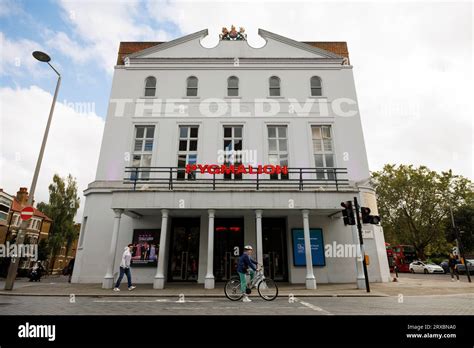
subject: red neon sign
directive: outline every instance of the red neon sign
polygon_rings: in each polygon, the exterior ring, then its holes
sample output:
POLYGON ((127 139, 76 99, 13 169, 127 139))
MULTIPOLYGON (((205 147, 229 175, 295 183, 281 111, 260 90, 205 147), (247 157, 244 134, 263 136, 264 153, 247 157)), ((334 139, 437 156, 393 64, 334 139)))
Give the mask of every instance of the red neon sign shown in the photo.
POLYGON ((236 232, 240 232, 241 228, 237 226, 225 227, 222 226, 219 226, 215 227, 215 229, 216 232, 229 231, 236 232))

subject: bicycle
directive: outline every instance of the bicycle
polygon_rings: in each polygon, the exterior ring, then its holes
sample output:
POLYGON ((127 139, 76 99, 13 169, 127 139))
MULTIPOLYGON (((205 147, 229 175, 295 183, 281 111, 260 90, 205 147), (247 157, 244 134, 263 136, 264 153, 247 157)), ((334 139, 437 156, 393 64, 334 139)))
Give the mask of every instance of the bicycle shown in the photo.
MULTIPOLYGON (((278 288, 275 282, 271 279, 264 276, 263 266, 255 272, 254 280, 250 283, 250 276, 249 271, 246 275, 247 280, 247 284, 250 284, 249 288, 252 289, 256 288, 259 294, 263 299, 267 301, 271 301, 275 299, 278 295, 278 288)), ((226 282, 224 289, 224 293, 229 300, 236 301, 240 300, 244 295, 241 290, 241 285, 240 278, 234 275, 230 280, 226 282)))

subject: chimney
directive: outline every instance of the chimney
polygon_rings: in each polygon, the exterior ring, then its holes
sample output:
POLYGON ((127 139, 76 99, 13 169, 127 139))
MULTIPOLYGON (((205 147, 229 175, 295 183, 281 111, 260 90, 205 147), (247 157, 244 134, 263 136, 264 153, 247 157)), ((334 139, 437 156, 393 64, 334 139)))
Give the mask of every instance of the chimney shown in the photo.
POLYGON ((20 189, 17 193, 16 198, 19 203, 23 206, 27 204, 28 198, 28 191, 26 187, 20 187, 20 189))

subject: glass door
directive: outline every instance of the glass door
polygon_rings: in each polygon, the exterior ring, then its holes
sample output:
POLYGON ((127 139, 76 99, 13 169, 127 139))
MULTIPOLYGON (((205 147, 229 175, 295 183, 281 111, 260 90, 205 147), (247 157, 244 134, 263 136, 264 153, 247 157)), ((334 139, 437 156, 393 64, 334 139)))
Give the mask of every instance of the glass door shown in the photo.
POLYGON ((199 253, 200 218, 177 218, 172 221, 170 253, 168 279, 170 281, 197 281, 198 275, 199 253))
POLYGON ((286 218, 262 218, 262 227, 263 261, 266 275, 277 281, 288 281, 288 267, 286 241, 286 218))
POLYGON ((238 259, 243 250, 244 234, 244 218, 218 218, 215 219, 214 244, 214 275, 216 281, 225 281, 229 279, 233 276, 237 276, 237 270, 238 259))

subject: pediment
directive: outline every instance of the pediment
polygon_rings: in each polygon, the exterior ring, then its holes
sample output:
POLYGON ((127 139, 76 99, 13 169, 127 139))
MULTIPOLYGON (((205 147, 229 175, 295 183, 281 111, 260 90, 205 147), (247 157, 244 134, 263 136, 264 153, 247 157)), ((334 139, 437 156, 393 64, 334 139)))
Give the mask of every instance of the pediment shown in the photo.
POLYGON ((139 51, 128 56, 131 59, 136 58, 140 59, 171 58, 247 58, 289 58, 338 59, 342 59, 342 57, 334 53, 300 42, 261 29, 257 32, 266 42, 263 47, 257 48, 250 46, 247 41, 243 40, 239 41, 230 41, 220 40, 218 44, 214 47, 209 48, 205 47, 201 44, 202 39, 208 35, 208 30, 206 29, 192 34, 139 51))

